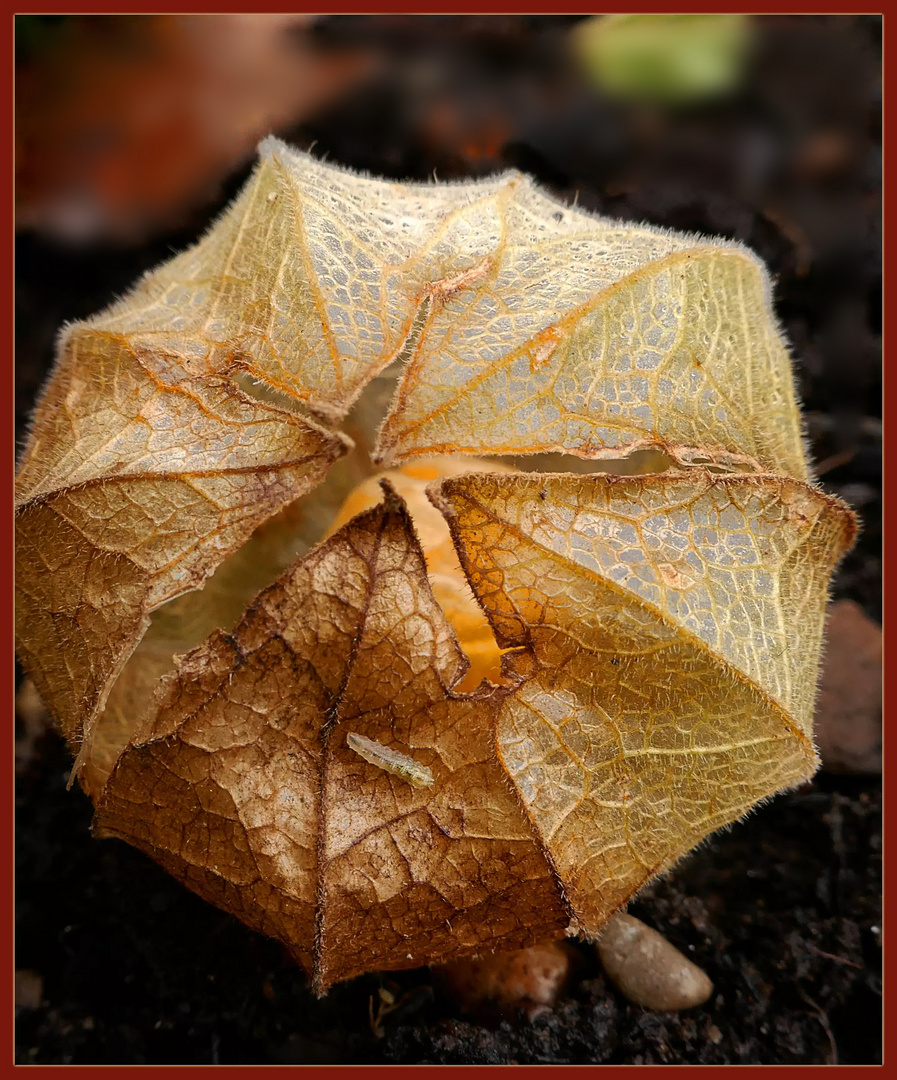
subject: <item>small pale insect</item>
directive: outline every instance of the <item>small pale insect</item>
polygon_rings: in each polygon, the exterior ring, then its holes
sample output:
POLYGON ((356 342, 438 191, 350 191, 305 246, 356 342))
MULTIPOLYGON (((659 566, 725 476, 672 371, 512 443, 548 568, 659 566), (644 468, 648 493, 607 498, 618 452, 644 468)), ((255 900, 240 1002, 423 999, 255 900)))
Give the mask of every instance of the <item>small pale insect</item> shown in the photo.
POLYGON ((349 747, 367 761, 383 770, 401 778, 417 787, 428 787, 433 785, 434 779, 431 770, 410 757, 370 739, 352 732, 347 732, 346 742, 349 747))

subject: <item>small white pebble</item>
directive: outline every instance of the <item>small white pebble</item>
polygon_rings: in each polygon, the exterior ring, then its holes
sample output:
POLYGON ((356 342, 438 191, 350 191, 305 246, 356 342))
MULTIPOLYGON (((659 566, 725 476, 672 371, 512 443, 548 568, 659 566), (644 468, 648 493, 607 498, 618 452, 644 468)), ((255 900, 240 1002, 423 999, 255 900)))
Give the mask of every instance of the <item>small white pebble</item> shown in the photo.
POLYGON ((632 916, 618 913, 609 920, 596 944, 605 972, 629 1001, 655 1011, 676 1011, 693 1007, 707 1001, 714 988, 707 975, 659 933, 632 916))

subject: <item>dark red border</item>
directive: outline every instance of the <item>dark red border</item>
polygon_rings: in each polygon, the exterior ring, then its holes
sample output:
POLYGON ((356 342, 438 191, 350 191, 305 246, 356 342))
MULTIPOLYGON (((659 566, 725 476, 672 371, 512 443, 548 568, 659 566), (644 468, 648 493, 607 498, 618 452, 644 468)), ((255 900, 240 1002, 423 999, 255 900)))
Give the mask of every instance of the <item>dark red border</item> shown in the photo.
MULTIPOLYGON (((3 1060, 12 1063, 14 1052, 14 906, 13 879, 14 805, 14 754, 10 751, 14 730, 10 730, 6 773, 8 780, 5 797, 2 804, 3 824, 2 834, 3 856, 2 865, 7 865, 9 876, 0 894, 3 932, 0 938, 2 951, 3 989, 0 999, 2 1014, 0 1033, 3 1043, 3 1060)), ((4 665, 8 681, 5 690, 11 729, 14 725, 13 616, 13 544, 14 530, 12 510, 14 486, 14 465, 11 453, 3 482, 3 505, 8 508, 6 524, 1 534, 3 547, 2 604, 3 617, 0 621, 4 643, 4 655, 8 658, 4 665)), ((8 394, 2 420, 11 451, 14 446, 14 375, 13 286, 12 261, 3 265, 9 281, 2 293, 6 301, 6 336, 8 344, 7 380, 8 394)), ((9 74, 3 85, 9 97, 5 114, 8 118, 7 146, 13 147, 12 128, 14 84, 14 64, 13 19, 9 15, 3 23, 3 52, 8 58, 9 74)), ((14 163, 12 154, 4 172, 3 183, 7 211, 3 221, 10 256, 13 250, 13 197, 14 163)))
MULTIPOLYGON (((13 1066, 14 1043, 13 1026, 13 982, 14 960, 13 937, 13 839, 14 817, 13 792, 13 753, 8 753, 8 787, 3 811, 6 819, 2 833, 7 866, 10 870, 9 884, 2 892, 3 922, 6 932, 2 936, 4 981, 2 1038, 5 1045, 0 1060, 12 1068, 27 1068, 30 1074, 55 1071, 55 1066, 13 1066)), ((596 13, 596 5, 568 4, 551 12, 546 12, 544 7, 522 4, 493 3, 486 6, 480 4, 460 5, 447 13, 444 8, 413 5, 396 13, 443 14, 521 12, 530 13, 596 13)), ((2 534, 3 546, 9 557, 4 563, 7 569, 3 577, 3 608, 5 615, 1 623, 3 636, 10 641, 7 656, 11 656, 13 644, 13 523, 10 511, 7 525, 2 534)), ((8 316, 6 323, 9 347, 7 372, 8 398, 4 417, 9 445, 14 441, 14 372, 12 258, 5 268, 10 280, 5 292, 8 316)), ((4 50, 9 59, 7 123, 8 129, 7 144, 13 146, 14 59, 14 15, 10 14, 2 26, 4 50)), ((392 1066, 315 1066, 281 1066, 307 1074, 321 1073, 331 1077, 366 1069, 392 1071, 392 1066)), ((470 1076, 470 1070, 496 1069, 501 1066, 439 1066, 409 1065, 400 1068, 416 1072, 439 1070, 441 1076, 470 1076)), ((8 210, 5 224, 9 252, 13 251, 13 164, 12 155, 4 178, 8 210)), ((350 14, 385 11, 382 5, 336 5, 326 2, 313 6, 314 11, 350 14)), ((686 11, 719 11, 719 5, 693 3, 686 5, 640 5, 638 10, 645 12, 686 11)), ((769 8, 761 8, 753 13, 798 14, 835 14, 845 12, 843 7, 828 11, 807 4, 790 4, 785 11, 772 12, 769 8)), ((184 1066, 104 1066, 104 1076, 138 1068, 147 1073, 159 1072, 168 1075, 184 1066)), ((239 12, 245 10, 245 5, 212 5, 198 3, 187 6, 190 12, 239 12)), ((748 1071, 767 1069, 786 1070, 790 1073, 814 1070, 816 1066, 758 1066, 740 1066, 748 1071)), ((217 1069, 252 1069, 254 1066, 194 1066, 189 1069, 190 1075, 213 1072, 217 1069)), ((885 861, 885 891, 886 913, 890 907, 887 900, 895 894, 890 881, 895 872, 885 861)), ((7 508, 13 501, 13 471, 11 465, 3 482, 7 508)), ((597 1069, 623 1074, 629 1066, 587 1066, 566 1066, 575 1071, 597 1069)), ((122 13, 121 5, 95 3, 90 6, 91 13, 122 13)), ((886 611, 895 591, 890 575, 885 572, 883 585, 886 611)), ((14 687, 11 662, 9 665, 7 697, 10 717, 13 713, 14 687)), ((83 10, 76 7, 68 9, 57 6, 41 9, 40 14, 75 13, 83 10)), ((297 10, 294 4, 264 4, 263 9, 268 12, 297 10)), ((885 984, 887 988, 889 971, 897 964, 891 952, 885 951, 885 984)), ((885 658, 897 658, 897 644, 891 649, 888 633, 884 632, 885 658)), ((893 1039, 888 1022, 884 1024, 886 1062, 893 1039)), ((841 1070, 865 1070, 879 1066, 835 1066, 841 1070)), ((541 1066, 518 1066, 523 1071, 534 1074, 540 1071, 541 1066)), ((886 435, 884 441, 886 466, 890 455, 889 442, 886 435)), ((69 1066, 77 1071, 92 1071, 97 1066, 69 1066)), ((887 74, 884 80, 885 103, 890 98, 887 74)), ((887 404, 890 385, 885 377, 883 390, 887 404)), ((885 770, 891 757, 885 737, 885 770)), ((642 1070, 660 1070, 664 1066, 641 1066, 642 1070)), ((885 686, 885 717, 890 698, 885 686)), ((736 1066, 708 1066, 712 1071, 736 1066)), ((886 521, 891 508, 885 498, 886 521)), ((889 810, 885 799, 886 827, 889 810)), ((886 160, 889 146, 885 139, 886 160)), ((885 168, 885 184, 889 174, 885 168)), ((889 20, 884 18, 885 29, 889 20)))

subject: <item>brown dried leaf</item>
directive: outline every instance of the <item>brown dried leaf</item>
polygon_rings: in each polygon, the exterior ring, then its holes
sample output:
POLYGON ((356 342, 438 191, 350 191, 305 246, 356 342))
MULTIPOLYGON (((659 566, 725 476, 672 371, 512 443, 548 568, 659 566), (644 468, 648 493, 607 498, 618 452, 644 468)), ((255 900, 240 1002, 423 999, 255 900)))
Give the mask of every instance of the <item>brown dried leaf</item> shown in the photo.
POLYGON ((260 595, 232 634, 218 634, 182 660, 151 725, 136 735, 97 804, 96 831, 122 837, 146 851, 193 890, 283 943, 312 975, 317 989, 370 969, 411 967, 485 949, 516 948, 561 935, 569 920, 556 881, 498 764, 492 732, 496 694, 455 698, 449 688, 464 675, 467 663, 429 589, 424 561, 402 503, 390 493, 382 506, 359 516, 260 595), (420 788, 364 760, 345 741, 349 730, 405 754, 433 771, 434 785, 420 788))
POLYGON ((98 833, 128 838, 204 897, 286 944, 319 989, 371 968, 409 967, 580 932, 594 936, 615 909, 711 831, 815 771, 812 714, 828 578, 855 531, 853 513, 809 484, 787 354, 772 317, 766 272, 742 247, 608 222, 555 203, 518 174, 464 185, 401 185, 359 178, 266 139, 257 172, 231 208, 196 247, 161 266, 109 311, 67 330, 18 475, 18 635, 23 662, 79 755, 76 772, 96 803, 98 833), (434 452, 572 456, 570 472, 522 474, 482 462, 428 459, 390 474, 419 524, 423 552, 396 490, 371 509, 370 461, 347 457, 307 499, 348 442, 304 417, 303 408, 330 423, 342 418, 372 459, 398 461, 434 452), (395 396, 376 442, 373 417, 397 379, 395 396), (582 473, 597 457, 606 473, 582 473), (422 510, 426 481, 435 507, 422 510))

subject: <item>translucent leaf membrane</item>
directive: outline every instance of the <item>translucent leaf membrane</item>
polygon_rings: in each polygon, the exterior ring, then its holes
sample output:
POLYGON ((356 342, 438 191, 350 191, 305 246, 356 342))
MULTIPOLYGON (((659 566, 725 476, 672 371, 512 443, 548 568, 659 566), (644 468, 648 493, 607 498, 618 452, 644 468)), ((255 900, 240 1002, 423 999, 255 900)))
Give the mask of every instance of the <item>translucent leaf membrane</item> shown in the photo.
POLYGON ((399 184, 366 179, 318 162, 270 138, 262 146, 262 161, 241 195, 200 243, 147 276, 127 298, 86 325, 137 354, 160 357, 164 365, 201 375, 241 372, 335 420, 345 414, 367 382, 397 358, 408 364, 376 454, 386 465, 419 454, 563 452, 588 457, 617 457, 639 447, 680 447, 683 460, 695 450, 803 478, 806 474, 788 356, 773 320, 768 279, 759 261, 739 245, 630 226, 559 205, 519 174, 457 185, 399 184))
POLYGON ((119 337, 76 325, 64 335, 58 368, 37 410, 16 485, 17 642, 23 662, 68 739, 85 755, 93 722, 121 668, 147 628, 149 612, 177 595, 198 587, 228 554, 240 548, 259 524, 319 481, 345 448, 343 440, 291 413, 251 401, 232 382, 217 376, 196 377, 160 355, 141 355, 119 337))
POLYGON ((664 869, 710 832, 742 815, 760 799, 811 775, 817 766, 812 741, 812 714, 828 577, 853 538, 856 524, 848 508, 801 482, 772 476, 718 478, 664 475, 643 478, 474 475, 446 480, 432 489, 434 501, 446 512, 463 566, 501 644, 525 650, 513 661, 524 681, 500 708, 497 733, 500 757, 556 869, 580 927, 590 934, 649 877, 664 869))
MULTIPOLYGON (((560 316, 541 305, 524 320, 508 313, 541 294, 538 283, 512 271, 472 290, 479 295, 445 305, 407 371, 380 440, 386 461, 454 449, 465 452, 506 454, 564 452, 589 458, 618 457, 630 451, 656 446, 688 464, 694 456, 804 477, 806 473, 787 352, 772 322, 768 284, 759 265, 744 251, 727 247, 697 246, 659 258, 654 256, 602 289, 596 274, 591 295, 560 316), (501 331, 478 338, 474 327, 494 324, 501 331)), ((609 254, 598 240, 580 245, 579 257, 592 267, 609 254)), ((554 273, 567 280, 570 267, 558 263, 554 273)))
MULTIPOLYGON (((446 228, 452 209, 471 200, 468 189, 430 185, 397 185, 384 181, 363 181, 346 170, 329 167, 270 138, 262 146, 262 160, 246 187, 206 236, 195 246, 146 276, 130 296, 90 322, 100 330, 126 338, 134 350, 167 356, 198 373, 239 370, 335 419, 345 414, 365 384, 399 353, 412 328, 426 282, 439 277, 446 263, 481 259, 488 239, 477 236, 473 223, 462 221, 446 228)), ((499 179, 476 186, 478 202, 505 183, 499 179)))

